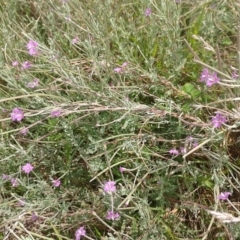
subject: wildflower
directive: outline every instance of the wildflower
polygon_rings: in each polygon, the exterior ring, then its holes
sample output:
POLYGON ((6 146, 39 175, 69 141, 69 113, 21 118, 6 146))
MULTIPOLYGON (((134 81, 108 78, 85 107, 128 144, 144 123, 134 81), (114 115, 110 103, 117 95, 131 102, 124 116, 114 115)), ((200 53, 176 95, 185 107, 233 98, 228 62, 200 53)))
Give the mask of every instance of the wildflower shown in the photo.
POLYGON ((52 180, 53 186, 55 187, 59 187, 61 185, 61 181, 58 179, 56 180, 52 180))
POLYGON ((145 11, 145 16, 147 17, 151 15, 152 11, 150 8, 147 8, 145 11))
POLYGON ((26 206, 25 205, 25 199, 22 199, 18 201, 18 205, 22 207, 26 206))
POLYGON ((119 213, 116 212, 115 214, 114 211, 108 211, 107 214, 106 219, 110 220, 114 220, 120 217, 119 213))
POLYGON ((34 88, 38 86, 39 84, 39 79, 35 78, 32 82, 28 82, 27 85, 27 87, 32 88, 34 88))
POLYGON ((197 141, 194 141, 192 145, 194 148, 198 146, 199 145, 197 141))
POLYGON ((54 117, 59 117, 61 113, 61 111, 59 110, 55 110, 51 112, 51 116, 54 117))
POLYGON ((76 44, 79 40, 79 38, 78 37, 74 37, 76 38, 72 39, 71 43, 72 41, 72 44, 76 44))
POLYGON ((22 167, 22 169, 26 174, 29 174, 34 168, 30 163, 28 163, 26 164, 22 167))
POLYGON ((123 68, 127 67, 128 63, 129 62, 124 62, 121 67, 123 68))
POLYGON ((230 194, 231 196, 231 193, 229 192, 221 192, 219 196, 218 197, 219 200, 227 200, 230 194))
POLYGON ((15 121, 20 122, 24 117, 24 115, 23 111, 18 108, 14 108, 11 113, 11 117, 12 121, 15 121))
POLYGON ((209 76, 206 82, 206 86, 210 87, 215 84, 219 82, 221 80, 218 78, 216 73, 211 73, 213 74, 209 76))
POLYGON ((121 73, 122 72, 122 68, 120 67, 116 67, 118 68, 114 68, 114 72, 117 73, 121 73))
POLYGON ((12 64, 13 67, 15 67, 19 65, 18 61, 13 61, 12 64))
POLYGON ((127 169, 123 167, 119 167, 119 171, 122 173, 127 170, 127 169))
POLYGON ((168 152, 173 155, 178 155, 179 153, 180 152, 176 149, 172 149, 168 152))
MULTIPOLYGON (((184 147, 180 147, 180 151, 182 155, 183 153, 183 155, 187 153, 187 149, 184 147)), ((170 149, 169 153, 171 151, 170 149)), ((177 149, 177 151, 178 151, 178 150, 177 149)), ((176 155, 177 155, 177 154, 176 153, 176 155)))
POLYGON ((20 130, 20 133, 25 136, 28 134, 29 130, 28 128, 24 127, 20 130))
POLYGON ((212 73, 206 68, 204 69, 203 70, 201 74, 200 79, 201 82, 205 82, 206 84, 206 86, 210 87, 215 84, 219 82, 220 80, 215 72, 213 73, 212 73))
POLYGON ((17 187, 19 184, 17 179, 13 178, 11 179, 11 183, 13 187, 17 187))
POLYGON ((30 63, 27 61, 26 61, 22 63, 22 70, 27 69, 28 69, 32 66, 31 63, 30 63))
POLYGON ((27 49, 28 49, 30 55, 35 56, 33 55, 37 55, 38 51, 38 43, 36 41, 30 40, 27 45, 27 49))
POLYGON ((124 62, 121 66, 122 67, 118 67, 114 68, 114 72, 117 73, 122 73, 127 66, 128 64, 128 62, 124 62))
POLYGON ((236 70, 234 70, 232 74, 232 78, 234 79, 238 79, 239 75, 238 75, 236 70))
POLYGON ((82 227, 80 227, 80 228, 76 230, 75 235, 75 240, 80 240, 81 238, 81 236, 85 236, 86 235, 86 231, 84 226, 82 227))
POLYGON ((2 178, 3 180, 7 180, 11 177, 9 175, 3 174, 2 173, 2 178))
POLYGON ((31 216, 31 221, 34 222, 36 221, 38 217, 37 216, 35 212, 34 211, 30 212, 32 213, 31 216))
POLYGON ((222 124, 226 122, 226 117, 225 117, 220 114, 216 114, 216 116, 212 117, 212 120, 211 121, 214 127, 217 128, 221 127, 222 124))
POLYGON ((116 185, 115 187, 116 183, 115 181, 109 181, 105 183, 104 186, 104 191, 107 193, 115 192, 116 190, 116 185))

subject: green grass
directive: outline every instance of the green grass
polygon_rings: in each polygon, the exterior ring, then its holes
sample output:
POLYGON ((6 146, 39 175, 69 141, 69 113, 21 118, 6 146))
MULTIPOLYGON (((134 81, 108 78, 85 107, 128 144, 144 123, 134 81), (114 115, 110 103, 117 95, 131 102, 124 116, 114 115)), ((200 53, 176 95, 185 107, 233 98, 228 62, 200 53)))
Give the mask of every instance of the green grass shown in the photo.
POLYGON ((39 0, 7 1, 0 0, 0 49, 0 175, 7 174, 9 178, 0 177, 0 239, 39 239, 56 240, 75 239, 75 231, 84 225, 87 234, 80 239, 142 239, 192 239, 196 240, 217 239, 240 239, 240 229, 237 222, 225 223, 209 214, 209 210, 238 216, 240 160, 239 143, 239 79, 231 78, 233 71, 239 72, 240 61, 238 55, 240 47, 238 19, 240 5, 236 0, 184 1, 178 2, 167 0, 136 1, 118 0, 99 1, 71 0, 65 3, 59 0, 43 1, 39 0), (205 66, 217 73, 221 81, 209 88, 200 81, 200 75, 205 66), (218 111, 228 119, 220 128, 214 128, 210 120, 218 111), (30 39, 39 43, 38 55, 31 57, 26 47, 30 39), (112 196, 103 190, 104 183, 110 180, 116 182, 117 191, 112 196), (16 107, 24 111, 24 118, 21 122, 11 121, 11 112, 16 107), (106 220, 107 212, 111 210, 112 200, 115 211, 121 215, 116 221, 106 220), (218 201, 218 195, 226 190, 232 193, 228 201, 218 201), (26 174, 21 169, 28 162, 34 166, 32 173, 26 174), (171 149, 186 148, 185 152, 176 156, 169 153, 171 149), (27 84, 37 78, 40 84, 35 88, 29 88, 27 84), (24 71, 20 65, 27 60, 33 65, 24 71), (121 73, 114 72, 115 67, 120 67, 124 62, 128 63, 121 73), (52 180, 61 179, 60 187, 53 187, 52 180), (51 113, 60 110, 60 116, 52 118, 51 113), (149 7, 153 13, 146 18, 145 11, 149 7), (26 136, 20 133, 25 126, 29 131, 26 136), (12 186, 11 179, 17 179, 18 186, 12 186), (12 61, 18 61, 20 66, 12 67, 12 61), (121 173, 118 168, 123 167, 128 169, 121 173), (72 40, 77 37, 79 41, 73 45, 72 40), (19 204, 20 200, 25 202, 24 207, 19 204))

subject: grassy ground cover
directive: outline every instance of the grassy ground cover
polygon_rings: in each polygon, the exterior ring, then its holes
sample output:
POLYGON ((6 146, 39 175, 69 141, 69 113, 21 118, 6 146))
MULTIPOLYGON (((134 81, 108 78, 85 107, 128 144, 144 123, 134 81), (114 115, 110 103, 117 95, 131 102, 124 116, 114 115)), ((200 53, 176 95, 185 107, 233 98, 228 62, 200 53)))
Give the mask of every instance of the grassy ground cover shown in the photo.
POLYGON ((87 0, 0 0, 0 114, 0 239, 40 240, 99 239, 105 240, 198 239, 240 239, 239 216, 240 132, 240 84, 239 80, 240 62, 240 35, 239 18, 240 2, 235 0, 160 0, 87 0))

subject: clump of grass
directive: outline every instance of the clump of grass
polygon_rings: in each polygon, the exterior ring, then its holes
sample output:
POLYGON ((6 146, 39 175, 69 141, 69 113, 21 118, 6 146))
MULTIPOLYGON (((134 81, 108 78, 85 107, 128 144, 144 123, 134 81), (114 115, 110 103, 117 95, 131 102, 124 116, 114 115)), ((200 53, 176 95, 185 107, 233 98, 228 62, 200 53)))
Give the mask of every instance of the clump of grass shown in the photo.
POLYGON ((239 221, 237 206, 239 182, 239 103, 239 61, 237 53, 239 49, 238 13, 235 9, 240 6, 234 1, 199 1, 198 5, 190 1, 113 1, 53 1, 9 1, 1 5, 1 59, 0 84, 1 132, 0 155, 1 213, 0 236, 4 239, 173 239, 230 239, 239 237, 239 226, 232 224, 239 221))

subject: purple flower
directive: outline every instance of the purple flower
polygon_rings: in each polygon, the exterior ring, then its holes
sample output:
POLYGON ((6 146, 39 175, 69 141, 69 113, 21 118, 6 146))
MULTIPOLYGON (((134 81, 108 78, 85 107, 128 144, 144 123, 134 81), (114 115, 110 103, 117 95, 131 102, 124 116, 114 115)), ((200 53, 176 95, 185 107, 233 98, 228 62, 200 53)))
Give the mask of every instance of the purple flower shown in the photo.
POLYGON ((31 63, 30 63, 27 61, 26 61, 22 63, 22 70, 27 69, 28 69, 32 66, 31 63))
MULTIPOLYGON (((183 155, 187 153, 187 149, 184 147, 180 147, 180 151, 182 155, 183 153, 183 155)), ((171 151, 171 150, 170 149, 170 151, 171 151)))
POLYGON ((75 235, 75 240, 80 240, 81 238, 81 236, 85 236, 86 235, 86 231, 84 226, 82 227, 80 227, 80 228, 76 230, 75 235))
POLYGON ((238 75, 236 70, 234 70, 232 74, 232 78, 234 79, 238 79, 239 75, 238 75))
POLYGON ((2 178, 3 180, 7 180, 11 177, 10 176, 6 174, 2 174, 2 178))
POLYGON ((55 187, 59 187, 61 185, 61 181, 58 179, 56 180, 52 180, 53 186, 55 187))
POLYGON ((225 117, 220 114, 216 114, 214 117, 213 116, 211 121, 214 127, 217 128, 221 127, 222 124, 226 122, 226 117, 225 117))
POLYGON ((35 212, 34 211, 30 212, 32 213, 31 216, 31 221, 34 222, 36 221, 38 217, 37 216, 35 212))
POLYGON ((147 8, 145 11, 145 15, 146 17, 150 16, 152 12, 151 8, 147 8))
POLYGON ((54 117, 59 117, 61 115, 61 111, 59 110, 55 110, 51 112, 51 116, 54 117))
POLYGON ((229 192, 221 192, 219 196, 218 195, 219 200, 227 200, 230 194, 231 196, 231 193, 229 192))
POLYGON ((14 108, 11 113, 11 120, 14 121, 20 122, 24 117, 24 115, 23 111, 18 108, 14 108))
POLYGON ((25 205, 25 199, 22 199, 18 201, 18 205, 22 207, 26 206, 25 205))
POLYGON ((32 88, 34 88, 38 86, 39 84, 39 79, 35 78, 32 82, 28 82, 27 85, 27 87, 32 88))
POLYGON ((104 191, 107 193, 115 192, 116 190, 116 185, 115 187, 116 183, 115 181, 109 181, 105 183, 104 186, 104 191))
POLYGON ((116 67, 118 68, 114 68, 114 72, 117 73, 121 73, 122 72, 122 68, 120 67, 116 67))
POLYGON ((115 214, 114 211, 108 211, 107 214, 106 219, 110 220, 114 220, 120 217, 119 213, 116 212, 115 214))
POLYGON ((219 82, 220 80, 217 75, 216 73, 212 73, 208 78, 206 81, 206 86, 210 87, 215 84, 219 82))
POLYGON ((197 141, 194 141, 192 145, 194 148, 198 146, 199 145, 197 141))
POLYGON ((180 152, 176 149, 172 149, 168 152, 173 155, 178 155, 179 153, 180 152))
POLYGON ((124 62, 121 66, 122 67, 118 67, 114 68, 114 72, 117 73, 122 73, 127 66, 128 64, 128 62, 124 62))
POLYGON ((122 173, 127 170, 127 169, 123 167, 119 167, 119 171, 122 173))
POLYGON ((74 37, 76 38, 72 39, 71 43, 72 41, 72 44, 76 44, 79 40, 79 38, 78 37, 74 37))
POLYGON ((213 73, 212 73, 206 68, 204 69, 203 70, 201 74, 200 79, 201 82, 205 82, 206 84, 206 86, 210 87, 215 84, 219 82, 220 80, 215 72, 213 73))
POLYGON ((12 64, 13 67, 15 67, 19 65, 18 61, 13 61, 12 64))
POLYGON ((123 68, 127 67, 128 63, 129 62, 124 62, 121 67, 123 68))
POLYGON ((22 169, 26 174, 29 174, 34 168, 30 163, 28 163, 26 164, 22 167, 22 169))
POLYGON ((29 130, 28 128, 24 127, 20 130, 20 133, 25 136, 28 134, 29 130))
POLYGON ((17 187, 19 184, 17 179, 13 178, 11 179, 11 183, 13 187, 17 187))
POLYGON ((36 41, 30 40, 27 45, 27 49, 28 49, 30 55, 35 56, 33 55, 37 55, 38 51, 38 43, 36 41))

